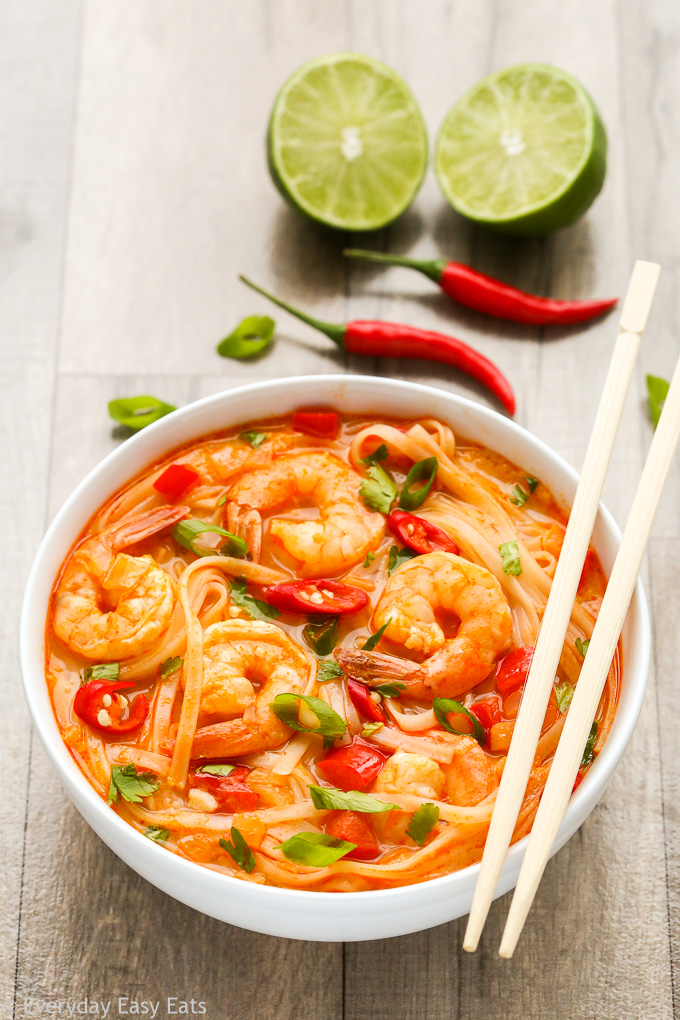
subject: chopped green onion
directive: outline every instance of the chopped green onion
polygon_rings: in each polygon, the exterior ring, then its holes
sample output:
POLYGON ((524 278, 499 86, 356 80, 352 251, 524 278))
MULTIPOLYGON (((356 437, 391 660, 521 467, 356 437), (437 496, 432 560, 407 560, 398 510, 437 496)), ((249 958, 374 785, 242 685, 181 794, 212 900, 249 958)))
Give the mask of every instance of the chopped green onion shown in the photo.
POLYGON ((574 693, 575 687, 566 682, 565 683, 558 685, 555 690, 557 705, 561 714, 564 714, 570 706, 574 693))
POLYGON ((378 464, 372 464, 368 470, 369 478, 363 480, 360 486, 360 493, 367 507, 374 511, 388 514, 393 503, 399 492, 394 481, 386 471, 378 464))
POLYGON ((119 680, 120 662, 114 662, 112 663, 106 663, 85 667, 83 671, 82 680, 82 685, 91 681, 101 681, 116 682, 119 680))
POLYGON ((172 528, 171 537, 178 543, 198 556, 218 555, 225 555, 243 559, 248 550, 246 542, 241 538, 216 525, 192 518, 188 518, 179 522, 172 528), (227 540, 219 551, 214 548, 201 548, 196 545, 196 540, 199 535, 207 532, 214 533, 224 536, 227 540))
POLYGON ((388 565, 388 577, 400 566, 405 562, 419 554, 407 547, 399 548, 394 544, 389 550, 388 565))
POLYGON ((522 572, 518 542, 515 540, 500 545, 499 550, 502 557, 502 563, 503 571, 507 574, 519 577, 522 572))
POLYGON ((356 848, 356 844, 320 832, 304 832, 296 834, 277 847, 290 862, 313 867, 326 867, 332 864, 356 848))
POLYGON ((421 847, 423 846, 427 837, 439 820, 439 807, 432 803, 425 803, 420 806, 412 816, 409 825, 405 832, 421 847))
POLYGON ((265 621, 278 618, 281 614, 278 609, 261 600, 255 598, 247 593, 247 583, 244 578, 230 580, 229 585, 231 598, 235 605, 247 612, 252 618, 265 621))
POLYGON ((221 496, 217 502, 218 507, 222 506, 226 503, 228 499, 228 496, 225 492, 225 494, 221 496))
POLYGON ((253 871, 256 865, 256 860, 250 847, 237 827, 232 826, 230 830, 230 842, 221 837, 218 841, 219 845, 235 862, 244 871, 249 874, 253 871))
POLYGON ((241 360, 249 358, 259 354, 270 344, 273 338, 275 323, 273 319, 268 316, 260 316, 256 315, 247 317, 226 337, 217 346, 217 352, 222 356, 241 360))
POLYGON ((519 484, 515 485, 509 498, 511 503, 519 507, 523 506, 534 492, 539 483, 537 479, 526 475, 525 480, 527 483, 529 491, 525 491, 519 484))
POLYGON ((170 657, 163 662, 160 667, 160 674, 162 679, 164 679, 176 672, 182 667, 184 660, 178 656, 170 657))
POLYGON ((255 449, 259 448, 268 438, 268 434, 254 430, 248 430, 250 431, 245 431, 240 434, 240 438, 251 445, 255 449))
POLYGON ((380 722, 373 722, 369 723, 365 723, 361 732, 361 736, 365 738, 370 738, 374 733, 384 727, 384 723, 380 722))
POLYGON ((395 682, 391 683, 385 683, 375 686, 373 689, 377 692, 384 698, 392 698, 399 697, 402 691, 407 689, 406 684, 399 682, 395 682))
POLYGON ((594 755, 594 746, 596 741, 598 730, 598 725, 597 721, 594 721, 591 727, 582 758, 579 768, 582 769, 588 766, 593 761, 594 755))
POLYGON ((476 717, 458 701, 451 699, 435 698, 433 701, 433 709, 436 717, 442 727, 446 730, 451 733, 463 735, 469 735, 469 731, 456 729, 451 726, 448 718, 449 714, 464 714, 473 724, 474 737, 482 745, 486 743, 486 734, 484 728, 476 717))
POLYGON ((384 625, 379 628, 379 630, 369 637, 362 647, 362 650, 372 651, 376 647, 385 631, 392 619, 388 619, 384 625))
POLYGON ((306 641, 318 656, 325 656, 330 654, 336 646, 339 621, 338 616, 329 618, 324 618, 318 621, 312 620, 304 627, 303 634, 306 641))
POLYGON ((398 805, 384 802, 359 791, 344 791, 334 788, 310 785, 309 788, 313 804, 318 809, 347 810, 365 813, 380 813, 398 809, 398 805))
POLYGON ((113 420, 126 427, 137 431, 142 429, 158 420, 164 416, 176 410, 175 406, 164 402, 152 396, 138 396, 134 397, 115 399, 108 403, 108 413, 113 420))
POLYGON ((375 554, 372 552, 368 552, 363 562, 363 567, 368 568, 375 558, 375 554))
POLYGON ((137 772, 134 763, 122 766, 113 765, 111 773, 107 802, 110 805, 117 802, 119 793, 127 801, 131 803, 139 803, 143 798, 152 794, 158 789, 160 784, 156 776, 150 772, 137 772))
POLYGON ((324 747, 332 746, 334 740, 344 736, 347 728, 346 721, 323 700, 315 697, 288 693, 284 693, 276 696, 270 707, 274 714, 287 726, 296 731, 315 734, 323 737, 324 747), (300 712, 302 705, 306 706, 315 717, 317 725, 308 725, 300 722, 300 712))
POLYGON ((590 643, 590 639, 586 639, 582 641, 580 638, 577 638, 575 642, 575 646, 582 658, 585 658, 590 643))
POLYGON ((318 663, 316 680, 320 683, 326 683, 344 676, 343 670, 334 660, 323 660, 318 663))
POLYGON ((231 774, 235 767, 233 764, 221 764, 217 763, 215 764, 207 764, 196 769, 195 775, 207 775, 221 777, 225 777, 231 774))
POLYGON ((649 413, 655 430, 657 427, 669 389, 669 383, 665 379, 647 374, 646 379, 649 413))
POLYGON ((412 512, 417 509, 423 504, 430 492, 438 470, 438 461, 436 457, 429 457, 414 464, 409 471, 403 486, 398 506, 407 511, 412 512), (420 488, 413 490, 412 486, 421 481, 426 481, 420 488))

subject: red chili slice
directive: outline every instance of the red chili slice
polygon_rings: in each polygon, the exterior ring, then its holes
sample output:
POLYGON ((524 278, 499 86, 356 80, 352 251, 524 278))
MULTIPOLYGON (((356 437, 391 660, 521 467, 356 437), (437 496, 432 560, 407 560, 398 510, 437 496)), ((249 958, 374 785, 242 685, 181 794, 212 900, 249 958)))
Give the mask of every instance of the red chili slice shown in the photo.
POLYGON ((302 410, 294 412, 292 420, 292 426, 295 431, 314 436, 331 439, 336 437, 338 432, 338 418, 337 413, 311 410, 302 410))
POLYGON ((351 744, 334 749, 317 765, 318 769, 329 782, 343 791, 355 790, 364 791, 370 786, 386 763, 387 757, 363 740, 356 738, 351 744))
POLYGON ((290 582, 283 582, 267 587, 264 592, 266 601, 278 609, 292 613, 341 615, 355 612, 367 605, 369 601, 367 593, 360 588, 330 580, 321 579, 290 582))
POLYGON ((522 689, 526 681, 534 652, 534 647, 521 647, 513 651, 502 660, 496 675, 496 685, 500 693, 504 698, 516 691, 522 689))
POLYGON ((470 705, 469 710, 476 717, 487 733, 491 726, 503 719, 501 700, 498 695, 494 694, 481 698, 470 705))
POLYGON ((113 736, 130 732, 142 725, 149 711, 148 697, 140 693, 132 700, 123 705, 115 695, 116 691, 136 686, 134 681, 121 681, 115 682, 91 681, 82 685, 76 693, 73 704, 74 710, 83 721, 102 732, 113 736), (105 705, 104 700, 108 694, 109 703, 105 705))
POLYGON ((356 844, 356 849, 345 855, 345 859, 362 860, 372 860, 380 855, 380 847, 371 823, 359 812, 347 811, 335 811, 326 821, 325 830, 328 835, 356 844))
POLYGON ((420 554, 424 554, 436 551, 445 551, 459 555, 460 549, 445 531, 425 519, 402 510, 394 510, 387 516, 387 523, 393 533, 407 546, 420 554))
POLYGON ((353 679, 348 679, 348 689, 351 700, 358 712, 366 718, 378 722, 386 723, 386 715, 380 703, 373 700, 370 695, 370 691, 362 684, 353 679))
POLYGON ((179 463, 173 463, 165 469, 153 484, 154 488, 169 499, 174 501, 178 499, 191 487, 199 481, 200 475, 192 468, 187 465, 179 463))
POLYGON ((205 790, 212 794, 218 802, 220 810, 231 813, 252 810, 257 804, 259 800, 259 795, 247 785, 246 780, 250 771, 244 766, 236 766, 228 776, 220 776, 197 772, 193 775, 192 786, 205 790))

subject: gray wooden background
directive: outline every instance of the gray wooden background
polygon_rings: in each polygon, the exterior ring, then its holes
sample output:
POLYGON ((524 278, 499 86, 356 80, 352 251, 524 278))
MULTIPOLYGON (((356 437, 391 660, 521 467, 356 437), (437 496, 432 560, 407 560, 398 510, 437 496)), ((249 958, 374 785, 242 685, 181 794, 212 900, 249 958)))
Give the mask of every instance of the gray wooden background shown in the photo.
POLYGON ((652 434, 644 410, 644 372, 669 375, 676 355, 680 297, 680 5, 674 0, 172 0, 4 0, 0 5, 0 282, 3 572, 0 587, 2 710, 0 714, 0 1016, 34 1015, 49 1000, 112 1000, 109 1016, 118 1016, 117 995, 164 1002, 167 996, 204 1001, 209 1018, 352 1020, 671 1018, 678 981, 680 905, 680 714, 677 677, 680 550, 680 478, 675 471, 658 518, 645 571, 655 630, 654 664, 646 704, 631 747, 604 799, 581 830, 549 866, 516 958, 505 963, 496 954, 508 899, 495 903, 480 951, 471 957, 460 950, 464 921, 396 940, 352 945, 295 943, 252 934, 203 917, 145 884, 102 844, 68 802, 31 730, 19 685, 15 630, 26 573, 46 524, 75 484, 116 442, 105 408, 111 397, 147 392, 178 404, 248 381, 311 372, 370 372, 420 380, 468 395, 472 390, 443 368, 343 358, 324 341, 282 315, 276 347, 254 365, 218 359, 214 344, 243 316, 266 307, 235 280, 241 269, 329 318, 375 315, 448 329, 473 341, 504 368, 518 390, 518 420, 580 466, 615 331, 613 318, 582 331, 540 331, 491 323, 450 306, 426 281, 400 270, 380 273, 348 268, 338 254, 345 239, 319 231, 285 207, 267 177, 262 140, 275 89, 301 61, 324 52, 355 48, 383 58, 408 77, 425 114, 432 137, 454 97, 489 70, 523 60, 554 61, 585 81, 601 110, 610 137, 609 172, 603 193, 584 222, 548 240, 505 241, 472 229, 446 208, 431 174, 410 213, 377 240, 387 249, 452 255, 524 287, 560 296, 621 293, 635 257, 659 260, 664 272, 607 485, 606 501, 622 523, 652 434))

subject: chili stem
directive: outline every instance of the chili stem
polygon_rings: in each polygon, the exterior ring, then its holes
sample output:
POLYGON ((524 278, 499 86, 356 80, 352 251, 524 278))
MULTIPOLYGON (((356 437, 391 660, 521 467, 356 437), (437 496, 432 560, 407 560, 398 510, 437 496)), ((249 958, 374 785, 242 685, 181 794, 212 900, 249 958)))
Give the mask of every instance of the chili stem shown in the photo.
POLYGON ((421 260, 403 256, 387 254, 357 249, 345 249, 343 253, 346 257, 416 269, 431 278, 435 283, 439 282, 447 260, 421 260))
POLYGON ((337 324, 329 323, 311 316, 296 308, 256 284, 244 275, 239 274, 240 281, 292 315, 328 336, 339 347, 344 348, 345 334, 346 330, 344 326, 337 324))

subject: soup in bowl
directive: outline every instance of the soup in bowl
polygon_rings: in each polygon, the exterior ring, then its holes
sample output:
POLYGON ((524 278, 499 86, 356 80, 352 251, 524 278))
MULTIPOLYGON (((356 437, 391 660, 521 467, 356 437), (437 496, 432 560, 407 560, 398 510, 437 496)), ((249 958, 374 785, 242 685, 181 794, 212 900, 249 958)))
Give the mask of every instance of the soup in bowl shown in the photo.
MULTIPOLYGON (((200 402, 160 421, 110 456, 76 492, 47 535, 27 592, 21 647, 41 621, 44 637, 39 698, 35 659, 22 658, 29 700, 40 732, 79 808, 117 852, 164 889, 218 917, 271 933, 328 940, 393 935, 438 923, 467 911, 539 624, 564 535, 574 474, 536 439, 491 411, 424 387, 381 380, 323 378, 249 387, 200 402)), ((596 802, 630 736, 644 688, 649 641, 643 598, 639 589, 584 752, 575 794, 559 835, 562 843, 596 802)), ((581 580, 528 787, 498 892, 514 881, 522 839, 531 827, 603 594, 618 535, 602 511, 581 580)))

